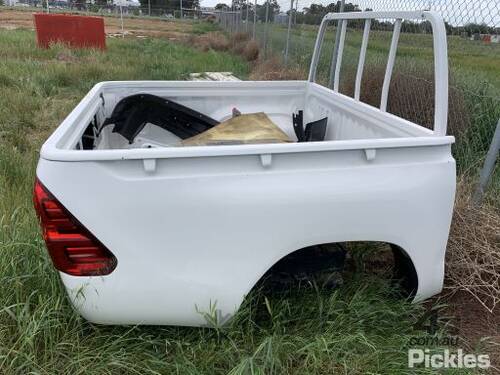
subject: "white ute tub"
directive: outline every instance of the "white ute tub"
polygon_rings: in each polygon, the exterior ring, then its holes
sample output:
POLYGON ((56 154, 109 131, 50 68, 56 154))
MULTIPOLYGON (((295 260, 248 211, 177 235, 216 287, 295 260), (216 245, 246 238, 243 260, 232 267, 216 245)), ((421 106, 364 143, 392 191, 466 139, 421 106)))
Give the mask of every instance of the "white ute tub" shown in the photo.
MULTIPOLYGON (((37 179, 50 194, 45 208, 56 201, 103 246, 115 256, 115 263, 102 275, 77 276, 62 270, 60 276, 75 309, 90 322, 106 324, 158 324, 197 326, 207 324, 201 312, 215 310, 221 323, 232 317, 254 285, 276 262, 297 250, 319 244, 353 241, 383 241, 399 247, 410 260, 418 281, 413 300, 418 301, 440 292, 443 284, 445 252, 453 209, 456 178, 451 148, 454 138, 446 135, 448 80, 446 37, 443 20, 434 12, 357 12, 326 15, 320 28, 308 81, 256 82, 252 81, 214 82, 148 81, 99 83, 90 91, 43 145, 37 169, 37 179), (138 93, 153 94, 179 103, 220 121, 228 119, 234 106, 243 113, 264 112, 293 140, 292 113, 303 109, 305 122, 328 117, 326 140, 317 142, 169 147, 167 131, 147 126, 140 136, 142 144, 130 144, 109 138, 93 150, 80 149, 82 134, 94 117, 101 124, 121 98, 138 93), (429 20, 433 28, 435 71, 435 122, 433 131, 386 112, 387 97, 401 21, 405 19, 429 20), (315 83, 315 74, 325 28, 328 22, 339 19, 364 19, 366 23, 354 99, 338 93, 338 73, 333 91, 315 83), (371 18, 397 19, 379 109, 358 101, 371 18)), ((62 257, 69 245, 63 245, 62 257)), ((52 229, 45 227, 46 237, 52 229)))

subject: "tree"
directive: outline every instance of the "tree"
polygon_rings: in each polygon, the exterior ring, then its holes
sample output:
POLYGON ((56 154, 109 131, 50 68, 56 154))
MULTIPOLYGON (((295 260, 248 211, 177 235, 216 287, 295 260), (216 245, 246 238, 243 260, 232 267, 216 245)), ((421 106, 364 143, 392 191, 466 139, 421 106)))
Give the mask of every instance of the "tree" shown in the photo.
POLYGON ((108 1, 106 0, 95 0, 95 4, 101 7, 104 6, 108 5, 108 1))
MULTIPOLYGON (((298 12, 297 17, 297 23, 316 24, 320 24, 322 19, 327 13, 334 12, 339 12, 341 7, 341 1, 334 2, 324 6, 320 4, 311 3, 309 7, 304 7, 302 12, 298 12)), ((356 12, 361 11, 358 5, 352 3, 348 3, 344 5, 344 12, 356 12)), ((358 23, 357 21, 349 21, 349 25, 352 27, 356 27, 358 23)))
MULTIPOLYGON (((74 6, 79 10, 84 10, 86 7, 86 1, 84 0, 74 0, 73 3, 74 6)), ((42 2, 42 4, 44 3, 46 2, 42 2)))
POLYGON ((215 7, 216 10, 228 10, 229 8, 229 6, 227 4, 223 3, 218 3, 215 7))
MULTIPOLYGON (((140 0, 141 7, 143 10, 143 12, 147 14, 150 5, 153 13, 157 14, 161 14, 167 11, 172 12, 176 10, 180 10, 180 0, 140 0)), ((199 0, 182 0, 183 9, 192 9, 199 8, 199 0)))
MULTIPOLYGON (((269 8, 268 21, 271 22, 274 20, 274 14, 279 12, 280 7, 277 1, 278 0, 268 0, 269 4, 269 8)), ((257 17, 261 22, 265 22, 266 18, 266 10, 267 2, 265 2, 261 5, 257 4, 257 17)))
POLYGON ((232 0, 231 7, 232 10, 240 10, 244 8, 246 3, 245 0, 232 0))
POLYGON ((469 23, 464 26, 464 30, 468 35, 472 35, 476 33, 485 34, 489 34, 494 33, 494 28, 487 25, 487 24, 483 23, 479 24, 475 23, 469 23))

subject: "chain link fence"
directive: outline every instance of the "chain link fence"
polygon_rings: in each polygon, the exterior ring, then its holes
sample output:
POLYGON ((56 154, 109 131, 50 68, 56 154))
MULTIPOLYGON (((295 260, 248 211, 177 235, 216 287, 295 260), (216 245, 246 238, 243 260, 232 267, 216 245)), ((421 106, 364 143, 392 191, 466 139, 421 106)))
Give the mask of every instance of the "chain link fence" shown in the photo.
POLYGON ((150 2, 140 3, 129 0, 116 0, 111 2, 105 1, 98 2, 96 1, 89 2, 77 0, 47 0, 0 0, 0 6, 4 6, 4 9, 17 10, 30 10, 48 13, 72 13, 86 15, 119 16, 122 14, 126 17, 145 17, 157 18, 166 20, 171 19, 202 19, 203 10, 197 8, 182 7, 182 0, 175 6, 167 1, 164 6, 155 5, 150 2))
MULTIPOLYGON (((500 114, 500 3, 494 1, 408 0, 360 0, 349 3, 339 1, 328 5, 312 4, 303 0, 269 0, 265 2, 243 2, 217 13, 217 18, 221 26, 230 33, 246 33, 259 42, 263 59, 275 59, 290 69, 301 69, 306 76, 311 59, 319 23, 326 13, 344 11, 432 10, 437 12, 444 18, 448 37, 450 80, 448 133, 456 136, 455 156, 462 171, 479 164, 487 150, 500 114)), ((434 79, 432 30, 427 22, 402 21, 394 72, 389 94, 388 111, 421 125, 432 127, 434 115, 434 79)), ((380 19, 372 23, 370 32, 360 100, 377 107, 380 103, 381 89, 395 20, 380 19)), ((341 69, 339 91, 352 97, 363 31, 364 22, 354 20, 348 22, 341 69)), ((325 35, 316 81, 331 87, 332 77, 332 60, 338 35, 336 22, 332 22, 325 35)))
MULTIPOLYGON (((450 82, 448 133, 456 136, 455 156, 462 171, 479 164, 486 153, 500 114, 500 3, 495 1, 440 0, 357 0, 352 2, 338 1, 325 5, 310 3, 305 0, 234 0, 232 7, 204 8, 189 9, 180 1, 173 6, 158 7, 144 2, 139 7, 126 1, 104 4, 91 4, 79 1, 23 0, 35 10, 49 12, 72 12, 93 15, 107 15, 121 18, 122 34, 127 32, 127 20, 132 18, 177 19, 207 19, 218 24, 235 40, 245 42, 245 38, 238 38, 238 34, 243 34, 259 43, 261 60, 276 61, 284 69, 306 78, 319 25, 325 13, 344 11, 430 10, 438 12, 445 20, 448 39, 450 82)), ((434 92, 433 45, 430 25, 426 22, 413 22, 404 20, 402 24, 393 76, 391 82, 387 111, 424 126, 432 127, 434 115, 434 92)), ((360 100, 371 105, 379 106, 382 84, 395 20, 380 19, 372 22, 366 56, 360 100)), ((348 21, 340 75, 339 92, 350 96, 354 96, 354 86, 364 25, 360 20, 348 21)), ((338 39, 336 21, 327 28, 318 67, 317 82, 331 87, 332 79, 332 59, 338 39)), ((5 6, 15 0, 1 0, 5 6)))

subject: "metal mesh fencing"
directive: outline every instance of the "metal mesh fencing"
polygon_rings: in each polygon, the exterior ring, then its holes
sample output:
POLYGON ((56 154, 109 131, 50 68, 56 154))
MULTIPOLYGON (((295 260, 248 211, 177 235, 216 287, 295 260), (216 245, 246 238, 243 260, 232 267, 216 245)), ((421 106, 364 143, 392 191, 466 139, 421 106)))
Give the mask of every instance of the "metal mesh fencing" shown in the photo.
MULTIPOLYGON (((339 1, 325 5, 311 3, 305 0, 234 0, 231 7, 220 6, 216 9, 188 8, 188 1, 168 2, 164 8, 144 1, 140 7, 132 6, 126 1, 98 5, 75 0, 63 3, 55 0, 36 1, 39 10, 54 12, 74 12, 86 14, 114 15, 121 18, 122 34, 127 33, 127 18, 146 17, 161 19, 207 19, 218 24, 235 40, 242 40, 235 35, 243 32, 260 44, 259 56, 264 60, 277 61, 284 73, 280 77, 286 77, 289 70, 306 78, 309 67, 320 22, 326 13, 335 12, 414 10, 430 10, 438 12, 446 21, 450 75, 448 134, 456 135, 455 155, 462 170, 479 163, 487 149, 500 114, 500 2, 480 0, 473 2, 465 0, 356 0, 352 2, 339 1)), ((434 115, 434 78, 432 33, 429 23, 404 20, 402 24, 395 65, 390 87, 387 111, 421 125, 432 128, 434 115)), ((395 20, 380 19, 372 22, 361 89, 360 100, 376 107, 380 104, 382 84, 395 20)), ((355 79, 363 31, 363 22, 354 20, 347 23, 342 63, 340 71, 339 92, 349 96, 354 96, 355 79)), ((326 32, 318 67, 317 81, 326 86, 332 86, 332 59, 338 39, 337 22, 332 22, 326 32)), ((20 1, 33 5, 36 0, 3 0, 4 5, 20 1)))
POLYGON ((174 19, 201 19, 203 12, 200 8, 194 8, 187 6, 182 7, 182 0, 175 5, 170 2, 165 2, 165 5, 154 5, 149 2, 139 3, 128 0, 100 1, 95 1, 89 2, 77 0, 62 1, 58 0, 0 0, 0 5, 12 10, 17 10, 21 11, 26 10, 48 13, 70 13, 86 15, 119 16, 123 14, 124 17, 153 18, 157 18, 165 20, 174 19))
MULTIPOLYGON (((286 68, 301 69, 306 75, 311 59, 319 24, 326 13, 343 11, 348 12, 358 11, 431 10, 440 14, 444 19, 447 33, 450 76, 448 133, 457 137, 455 155, 462 170, 478 163, 486 152, 500 114, 500 3, 495 1, 435 0, 360 0, 350 3, 338 2, 327 5, 311 4, 302 0, 270 0, 261 2, 245 2, 233 3, 232 9, 221 10, 216 16, 222 27, 232 33, 246 32, 258 42, 264 59, 278 59, 286 68)), ((402 24, 395 65, 390 87, 387 111, 424 126, 432 128, 434 116, 434 76, 432 31, 429 22, 403 20, 402 24)), ((380 19, 372 22, 367 50, 360 100, 377 107, 380 102, 381 89, 395 20, 380 19)), ((339 92, 353 97, 356 71, 363 31, 363 21, 348 21, 340 77, 339 92)), ((332 22, 325 35, 316 80, 329 87, 332 81, 332 61, 337 35, 337 22, 332 22)))

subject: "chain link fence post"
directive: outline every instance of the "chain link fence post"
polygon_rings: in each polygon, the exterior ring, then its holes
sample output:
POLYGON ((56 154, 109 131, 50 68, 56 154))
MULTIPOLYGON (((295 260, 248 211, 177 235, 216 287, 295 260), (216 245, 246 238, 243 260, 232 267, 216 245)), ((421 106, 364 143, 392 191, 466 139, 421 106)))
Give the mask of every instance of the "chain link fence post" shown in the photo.
POLYGON ((474 193, 473 198, 473 203, 477 206, 481 204, 483 199, 484 193, 489 182, 492 174, 494 170, 500 147, 500 118, 497 124, 496 129, 492 139, 491 144, 485 159, 483 167, 480 174, 480 179, 477 187, 474 193))
POLYGON ((268 57, 268 32, 269 12, 269 0, 266 0, 265 17, 265 21, 264 40, 264 55, 267 60, 268 57))
POLYGON ((245 26, 245 30, 248 35, 249 29, 248 31, 249 26, 248 22, 249 14, 249 10, 250 0, 246 0, 245 4, 246 8, 245 26))
POLYGON ((286 42, 285 52, 284 61, 285 67, 288 63, 289 48, 290 40, 290 34, 292 22, 293 12, 293 1, 295 0, 290 0, 290 8, 288 18, 288 24, 286 42))
MULTIPOLYGON (((335 43, 334 48, 332 53, 332 57, 330 69, 329 84, 329 88, 333 89, 334 85, 335 77, 335 73, 337 65, 339 49, 341 33, 341 30, 345 21, 346 20, 339 20, 337 23, 335 43)), ((345 0, 341 0, 339 11, 341 14, 344 10, 345 0)))
POLYGON ((255 0, 254 10, 253 25, 253 38, 255 41, 256 37, 256 30, 257 12, 257 0, 255 0))

